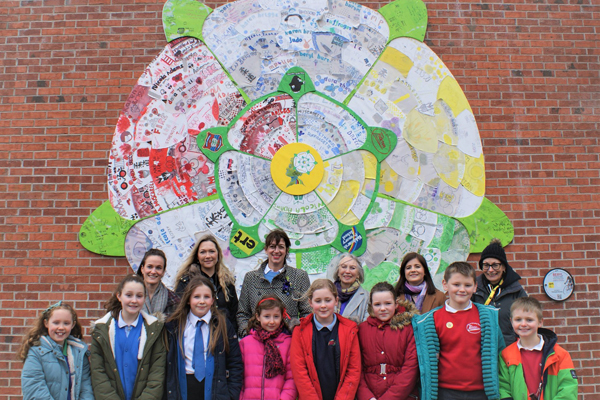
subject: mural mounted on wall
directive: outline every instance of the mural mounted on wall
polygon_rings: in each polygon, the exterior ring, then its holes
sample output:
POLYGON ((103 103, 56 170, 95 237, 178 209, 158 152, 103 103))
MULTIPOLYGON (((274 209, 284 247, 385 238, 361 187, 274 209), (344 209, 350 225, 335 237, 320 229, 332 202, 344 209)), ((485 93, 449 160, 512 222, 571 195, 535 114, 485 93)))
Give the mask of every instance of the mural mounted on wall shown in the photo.
POLYGON ((272 228, 284 228, 292 241, 291 263, 315 276, 322 276, 330 259, 344 250, 358 254, 366 266, 366 288, 381 280, 397 281, 400 260, 407 251, 423 253, 438 283, 447 265, 482 250, 492 237, 499 237, 506 246, 513 238, 513 227, 503 212, 485 197, 485 171, 482 147, 473 111, 459 85, 441 59, 423 42, 427 21, 426 6, 419 0, 397 0, 376 11, 346 0, 239 0, 212 10, 196 0, 168 0, 163 9, 163 24, 168 44, 142 74, 120 113, 108 158, 108 200, 92 213, 80 230, 80 243, 90 251, 111 256, 125 256, 135 270, 147 248, 162 248, 169 259, 165 283, 171 286, 177 269, 200 235, 211 233, 217 237, 225 251, 226 264, 236 273, 240 286, 245 273, 264 260, 263 239, 272 228))

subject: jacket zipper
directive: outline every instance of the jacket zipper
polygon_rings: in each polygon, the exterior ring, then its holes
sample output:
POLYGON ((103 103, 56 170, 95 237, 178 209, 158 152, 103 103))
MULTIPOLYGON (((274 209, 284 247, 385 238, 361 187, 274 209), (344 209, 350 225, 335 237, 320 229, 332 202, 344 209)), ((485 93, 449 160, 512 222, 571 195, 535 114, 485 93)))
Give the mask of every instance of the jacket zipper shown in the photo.
MULTIPOLYGON (((261 400, 264 400, 264 395, 265 377, 265 372, 266 358, 264 353, 263 358, 262 379, 261 380, 261 400)), ((265 351, 262 352, 265 353, 265 351)))

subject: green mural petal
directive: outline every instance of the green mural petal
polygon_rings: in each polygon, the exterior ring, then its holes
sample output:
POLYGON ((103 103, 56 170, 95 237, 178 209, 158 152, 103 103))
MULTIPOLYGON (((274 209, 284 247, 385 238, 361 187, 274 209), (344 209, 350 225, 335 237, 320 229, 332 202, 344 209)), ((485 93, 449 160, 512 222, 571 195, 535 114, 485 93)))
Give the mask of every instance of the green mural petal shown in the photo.
POLYGON ((394 283, 398 281, 399 277, 399 265, 394 263, 385 261, 374 268, 365 267, 365 282, 361 285, 364 289, 369 290, 377 283, 386 281, 387 282, 394 283))
POLYGON ((503 246, 508 245, 512 240, 514 236, 514 228, 508 217, 494 204, 486 197, 477 211, 469 217, 461 218, 457 218, 465 227, 468 231, 471 244, 471 253, 480 253, 489 243, 493 238, 497 238, 501 240, 503 246))
POLYGON ((164 4, 162 16, 164 31, 167 41, 171 41, 181 37, 192 37, 203 40, 202 33, 202 27, 207 16, 212 12, 211 8, 196 0, 169 0, 164 4))
POLYGON ((86 220, 80 229, 79 236, 80 243, 88 250, 98 254, 110 256, 125 256, 125 252, 124 245, 127 232, 137 221, 129 220, 123 218, 114 210, 109 201, 106 201, 95 210, 86 220))
POLYGON ((384 16, 390 28, 390 34, 389 41, 401 37, 410 37, 423 42, 427 26, 427 9, 423 1, 419 0, 397 0, 386 5, 378 10, 380 14, 384 16))
POLYGON ((330 246, 322 246, 317 248, 300 249, 295 251, 291 248, 291 252, 295 253, 296 259, 296 267, 304 270, 309 274, 315 274, 326 273, 331 260, 335 257, 340 254, 337 250, 330 246))

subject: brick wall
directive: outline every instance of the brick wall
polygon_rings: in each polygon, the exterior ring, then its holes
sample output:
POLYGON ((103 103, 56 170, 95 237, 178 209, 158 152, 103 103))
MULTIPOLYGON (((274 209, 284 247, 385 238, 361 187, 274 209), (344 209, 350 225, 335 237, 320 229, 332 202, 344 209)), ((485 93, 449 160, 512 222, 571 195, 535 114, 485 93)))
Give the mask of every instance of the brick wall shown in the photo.
MULTIPOLYGON (((486 157, 488 197, 508 215, 515 225, 515 240, 507 249, 512 266, 523 276, 526 290, 545 302, 545 326, 555 329, 574 359, 580 382, 580 399, 593 400, 600 397, 600 299, 600 207, 596 198, 600 190, 600 126, 600 4, 593 0, 518 1, 428 0, 429 25, 426 41, 453 72, 466 93, 478 121, 486 157), (567 268, 575 277, 576 293, 565 303, 552 303, 541 292, 542 276, 552 267, 567 268)), ((20 398, 20 364, 14 357, 22 336, 40 309, 59 299, 73 301, 85 325, 101 314, 102 305, 128 267, 124 258, 104 257, 89 253, 79 245, 77 233, 85 218, 107 198, 104 174, 109 146, 118 112, 142 70, 165 45, 160 16, 163 0, 3 0, 0 4, 0 225, 0 400, 20 398)))

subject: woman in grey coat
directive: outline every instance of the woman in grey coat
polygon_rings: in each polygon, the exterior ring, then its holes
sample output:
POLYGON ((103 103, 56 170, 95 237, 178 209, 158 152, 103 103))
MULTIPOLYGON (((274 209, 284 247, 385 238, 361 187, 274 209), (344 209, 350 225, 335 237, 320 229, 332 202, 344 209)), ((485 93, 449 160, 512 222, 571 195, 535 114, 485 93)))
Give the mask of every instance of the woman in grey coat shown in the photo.
POLYGON ((365 321, 368 316, 369 292, 364 289, 361 285, 364 281, 364 270, 360 262, 356 256, 349 253, 343 253, 332 260, 327 271, 327 278, 334 282, 338 292, 338 310, 336 310, 339 314, 358 323, 365 321))

